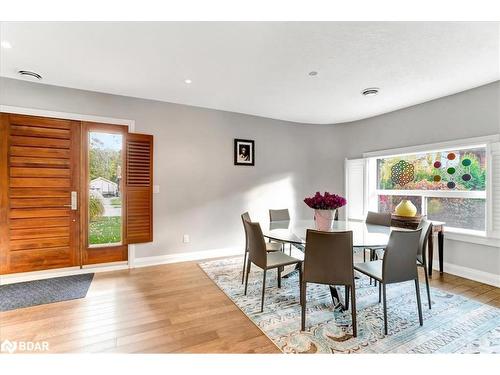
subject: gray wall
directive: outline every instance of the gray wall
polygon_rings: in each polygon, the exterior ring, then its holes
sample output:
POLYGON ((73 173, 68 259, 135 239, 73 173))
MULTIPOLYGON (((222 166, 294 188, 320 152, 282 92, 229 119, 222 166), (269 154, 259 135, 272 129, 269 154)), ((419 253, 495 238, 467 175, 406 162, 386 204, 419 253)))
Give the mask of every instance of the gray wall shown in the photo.
MULTIPOLYGON (((363 120, 335 126, 335 139, 352 140, 343 144, 342 154, 350 158, 359 158, 365 152, 417 145, 496 134, 500 133, 500 81, 494 83, 411 107, 363 120)), ((500 275, 500 248, 455 241, 445 240, 445 262, 500 275)))
MULTIPOLYGON (((494 134, 500 133, 500 81, 461 93, 365 120, 335 125, 305 125, 207 109, 43 85, 0 78, 0 104, 136 120, 136 131, 155 135, 155 184, 160 185, 160 193, 154 195, 154 243, 137 246, 137 257, 236 247, 242 245, 243 238, 239 215, 247 208, 256 220, 267 218, 267 208, 289 207, 295 217, 310 218, 312 213, 302 202, 303 197, 318 190, 343 191, 343 165, 345 157, 361 157, 364 152, 494 134), (232 158, 233 138, 247 138, 256 140, 256 167, 235 167, 232 158), (182 244, 182 234, 190 234, 190 244, 182 244)), ((445 244, 445 262, 492 273, 500 274, 500 252, 498 248, 448 240, 445 244)))
POLYGON ((136 132, 154 135, 155 146, 154 183, 160 185, 160 193, 154 195, 154 242, 137 246, 136 256, 140 257, 242 246, 243 241, 240 214, 247 209, 255 219, 266 219, 268 209, 288 207, 295 217, 312 217, 312 213, 301 200, 318 190, 342 191, 343 164, 332 162, 331 152, 338 152, 340 146, 332 135, 331 127, 290 123, 234 113, 64 88, 2 78, 0 82, 0 104, 73 113, 94 115, 136 120, 136 132), (233 138, 253 139, 256 143, 256 167, 233 166, 233 138), (190 235, 191 243, 182 243, 183 234, 190 235))
POLYGON ((340 124, 335 127, 336 138, 354 140, 344 143, 344 155, 350 158, 361 157, 364 152, 433 143, 450 140, 496 134, 500 133, 500 81, 477 88, 382 115, 350 123, 340 124))

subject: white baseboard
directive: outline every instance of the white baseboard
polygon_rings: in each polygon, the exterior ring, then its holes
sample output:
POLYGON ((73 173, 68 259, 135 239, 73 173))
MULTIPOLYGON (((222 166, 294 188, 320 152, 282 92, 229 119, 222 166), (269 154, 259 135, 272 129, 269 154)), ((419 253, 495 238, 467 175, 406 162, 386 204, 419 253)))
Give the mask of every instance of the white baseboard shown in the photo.
MULTIPOLYGON (((443 266, 444 272, 486 284, 494 286, 500 288, 500 275, 470 268, 461 266, 455 264, 443 262, 443 266)), ((432 269, 439 271, 439 263, 434 260, 432 269)))
MULTIPOLYGON (((152 266, 157 265, 199 260, 229 256, 242 255, 242 251, 241 247, 233 248, 228 248, 182 253, 178 253, 156 256, 135 258, 133 263, 120 262, 105 264, 84 266, 83 268, 77 267, 66 268, 5 275, 0 275, 0 285, 10 284, 19 282, 28 281, 94 272, 104 272, 122 270, 131 268, 152 266)), ((451 274, 483 283, 497 287, 500 287, 500 275, 444 262, 444 272, 451 274)), ((433 270, 439 271, 439 264, 436 260, 433 264, 433 270)))
POLYGON ((90 273, 95 273, 128 269, 129 265, 125 262, 116 262, 104 264, 88 265, 81 267, 72 267, 39 271, 1 275, 0 276, 0 285, 4 285, 28 281, 38 280, 59 277, 90 273))
POLYGON ((227 248, 193 252, 169 254, 157 256, 143 257, 135 258, 134 265, 135 268, 140 267, 145 267, 157 265, 174 263, 207 259, 213 258, 239 255, 243 254, 241 247, 235 248, 227 248))
POLYGON ((118 262, 103 264, 83 266, 82 268, 78 267, 72 267, 12 274, 0 275, 0 285, 6 285, 21 282, 37 280, 88 273, 107 272, 127 269, 139 267, 145 267, 164 264, 192 261, 228 256, 241 255, 242 251, 241 247, 235 248, 227 248, 193 252, 168 254, 157 256, 134 258, 133 261, 125 262, 118 262))

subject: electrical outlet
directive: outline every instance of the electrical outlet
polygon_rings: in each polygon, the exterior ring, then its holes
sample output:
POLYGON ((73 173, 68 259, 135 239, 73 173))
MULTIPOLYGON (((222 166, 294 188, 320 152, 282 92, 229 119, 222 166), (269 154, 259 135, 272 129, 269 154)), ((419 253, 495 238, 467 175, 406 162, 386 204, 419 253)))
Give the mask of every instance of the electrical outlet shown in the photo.
POLYGON ((189 243, 190 241, 189 235, 188 234, 184 234, 183 237, 183 243, 189 243))

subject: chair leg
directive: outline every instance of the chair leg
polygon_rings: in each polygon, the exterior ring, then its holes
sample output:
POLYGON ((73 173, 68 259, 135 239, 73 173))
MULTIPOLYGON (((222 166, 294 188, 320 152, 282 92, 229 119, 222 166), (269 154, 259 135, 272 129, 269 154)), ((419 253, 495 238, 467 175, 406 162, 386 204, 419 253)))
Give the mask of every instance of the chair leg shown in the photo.
POLYGON ((265 292, 266 276, 267 270, 264 270, 263 272, 263 276, 262 293, 261 308, 260 312, 263 312, 264 302, 265 292))
POLYGON ((378 303, 381 303, 381 293, 382 285, 383 284, 379 283, 379 299, 378 303))
POLYGON ((386 336, 388 333, 387 311, 386 292, 386 286, 385 282, 382 286, 383 296, 383 304, 384 322, 384 332, 386 336))
POLYGON ((345 309, 348 310, 349 308, 349 286, 346 285, 345 288, 345 309))
POLYGON ((357 337, 357 317, 356 306, 355 287, 355 283, 353 279, 353 283, 351 287, 352 295, 351 300, 352 300, 351 304, 352 324, 353 333, 353 337, 357 337))
MULTIPOLYGON (((370 249, 370 261, 375 261, 376 259, 376 253, 374 249, 370 249)), ((374 285, 377 286, 377 281, 378 280, 374 279, 374 285)))
POLYGON ((246 265, 247 256, 248 252, 246 251, 245 250, 244 258, 243 267, 242 278, 241 282, 243 285, 245 277, 246 265))
POLYGON ((305 331, 306 314, 306 282, 303 282, 301 286, 302 301, 301 312, 301 330, 304 331, 305 331))
POLYGON ((338 303, 341 302, 335 285, 329 285, 330 294, 332 299, 332 303, 334 307, 337 306, 338 303))
POLYGON ((420 294, 418 276, 415 280, 416 293, 417 297, 417 304, 419 319, 420 326, 424 325, 423 324, 422 310, 420 294))
POLYGON ((245 282, 244 295, 248 294, 247 293, 248 280, 251 267, 251 264, 250 259, 247 259, 246 274, 245 282))
MULTIPOLYGON (((366 250, 370 250, 369 249, 363 248, 363 262, 366 262, 366 250)), ((372 283, 372 279, 370 276, 369 280, 370 286, 372 283)))
POLYGON ((300 301, 301 306, 303 303, 302 287, 303 277, 302 270, 302 266, 299 262, 298 266, 299 266, 298 270, 299 274, 299 283, 300 297, 299 299, 300 301))
POLYGON ((278 288, 281 288, 281 276, 282 268, 281 266, 277 268, 277 282, 278 288))
POLYGON ((424 270, 426 285, 428 301, 429 309, 431 309, 432 308, 431 303, 430 288, 429 281, 428 277, 427 268, 424 262, 424 267, 423 265, 424 270))

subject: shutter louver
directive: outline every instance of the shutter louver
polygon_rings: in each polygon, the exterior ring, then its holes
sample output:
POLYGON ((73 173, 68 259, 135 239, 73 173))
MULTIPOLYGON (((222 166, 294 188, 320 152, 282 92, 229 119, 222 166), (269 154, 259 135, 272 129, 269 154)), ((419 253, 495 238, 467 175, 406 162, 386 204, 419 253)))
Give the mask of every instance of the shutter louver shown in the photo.
POLYGON ((126 150, 126 185, 127 189, 126 200, 126 234, 128 244, 150 242, 153 240, 152 229, 152 194, 153 172, 153 137, 149 135, 137 134, 131 133, 127 135, 126 150))
POLYGON ((489 162, 491 163, 491 181, 489 186, 491 190, 491 202, 489 203, 489 207, 491 211, 490 216, 489 231, 488 235, 496 238, 500 238, 500 143, 492 143, 490 146, 490 158, 489 162))

